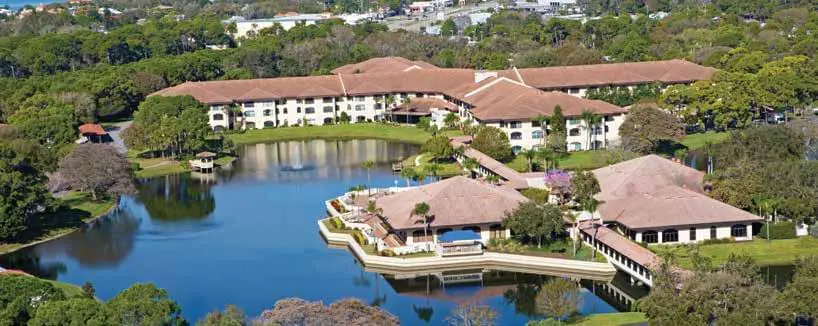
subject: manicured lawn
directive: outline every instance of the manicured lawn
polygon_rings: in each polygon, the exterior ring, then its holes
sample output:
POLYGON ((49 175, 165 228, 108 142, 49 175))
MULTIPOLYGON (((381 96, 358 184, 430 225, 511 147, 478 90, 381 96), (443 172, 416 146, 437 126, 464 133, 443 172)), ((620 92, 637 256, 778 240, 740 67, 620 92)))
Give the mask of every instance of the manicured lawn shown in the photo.
MULTIPOLYGON (((810 237, 802 237, 797 239, 770 240, 771 241, 760 239, 751 241, 722 244, 703 245, 699 245, 699 250, 702 255, 711 258, 714 265, 719 265, 724 263, 731 253, 741 254, 742 253, 747 254, 754 259, 757 264, 762 266, 775 265, 786 265, 794 263, 799 256, 810 255, 818 255, 818 239, 810 237)), ((688 252, 678 246, 664 246, 654 245, 649 248, 658 253, 669 250, 673 250, 676 254, 680 266, 684 268, 692 268, 692 264, 688 252)))
MULTIPOLYGON (((426 166, 431 163, 432 156, 426 154, 421 154, 417 155, 411 156, 409 158, 405 159, 402 163, 404 167, 410 167, 415 168, 416 172, 420 172, 426 166), (419 162, 420 166, 415 166, 415 161, 418 156, 420 156, 419 162)), ((445 177, 449 177, 464 174, 463 170, 458 163, 438 163, 441 169, 437 173, 438 176, 445 177)))
POLYGON ((685 146, 690 150, 692 150, 704 147, 706 142, 710 142, 714 144, 719 143, 725 141, 729 137, 730 133, 728 132, 714 132, 712 131, 710 132, 693 134, 685 136, 681 143, 681 144, 685 146))
POLYGON ((32 243, 58 237, 74 231, 85 223, 110 210, 116 203, 112 201, 93 201, 87 193, 73 191, 60 199, 68 207, 53 214, 54 215, 46 219, 49 223, 36 230, 31 230, 28 234, 23 236, 23 240, 12 243, 0 243, 0 254, 18 249, 32 243))
POLYGON ((399 141, 420 144, 424 143, 432 135, 422 130, 411 126, 398 126, 379 123, 357 123, 353 124, 344 124, 319 126, 275 128, 258 130, 249 130, 242 133, 229 134, 228 137, 238 144, 269 142, 289 140, 314 139, 379 139, 399 141))
MULTIPOLYGON (((182 162, 169 158, 144 158, 138 157, 139 153, 135 151, 129 151, 128 156, 128 161, 140 164, 140 170, 134 173, 135 177, 140 178, 149 178, 167 175, 184 173, 191 171, 187 164, 182 164, 182 162)), ((225 165, 236 159, 235 157, 229 156, 221 156, 214 161, 217 166, 225 165)))
POLYGON ((614 326, 634 324, 637 323, 644 323, 648 321, 644 314, 639 312, 622 312, 620 313, 616 313, 594 314, 582 317, 572 320, 567 323, 569 325, 583 325, 587 326, 606 325, 614 326))
POLYGON ((549 244, 544 244, 540 249, 535 245, 513 245, 508 242, 516 242, 516 240, 506 240, 507 244, 499 247, 489 247, 488 251, 504 253, 557 258, 602 262, 608 262, 602 255, 596 255, 594 260, 591 247, 578 243, 578 248, 576 257, 572 254, 573 246, 570 241, 560 241, 549 244))
MULTIPOLYGON (((567 156, 560 158, 557 165, 559 169, 568 170, 587 170, 594 169, 605 166, 605 162, 598 156, 604 151, 598 150, 600 151, 581 151, 568 153, 567 156)), ((516 156, 512 161, 506 164, 509 167, 519 172, 528 172, 527 158, 520 156, 516 156)), ((544 167, 544 161, 534 161, 538 163, 540 167, 544 167)))

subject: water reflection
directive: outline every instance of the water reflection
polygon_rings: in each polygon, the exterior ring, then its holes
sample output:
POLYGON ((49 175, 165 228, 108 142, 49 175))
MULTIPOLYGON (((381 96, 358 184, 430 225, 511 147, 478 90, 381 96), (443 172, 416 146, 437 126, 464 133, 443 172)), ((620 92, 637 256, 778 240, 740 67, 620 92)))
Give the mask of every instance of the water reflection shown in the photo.
POLYGON ((139 186, 139 191, 136 197, 136 201, 144 206, 152 219, 164 220, 169 221, 191 219, 202 219, 210 215, 215 210, 215 198, 211 191, 211 181, 193 177, 189 174, 183 174, 152 179, 142 182, 139 186))

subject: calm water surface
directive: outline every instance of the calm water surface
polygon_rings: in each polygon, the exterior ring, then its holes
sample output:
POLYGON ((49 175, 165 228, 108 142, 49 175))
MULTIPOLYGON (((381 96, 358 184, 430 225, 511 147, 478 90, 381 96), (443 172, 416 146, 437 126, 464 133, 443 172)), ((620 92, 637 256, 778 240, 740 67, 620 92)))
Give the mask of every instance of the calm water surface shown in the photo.
MULTIPOLYGON (((351 186, 367 183, 367 171, 360 166, 367 159, 377 163, 371 171, 372 185, 382 187, 404 184, 391 171, 391 163, 417 153, 417 146, 374 140, 306 141, 251 145, 239 149, 240 158, 231 168, 207 180, 188 175, 157 178, 141 183, 138 196, 123 198, 119 211, 84 231, 1 258, 0 265, 22 269, 40 276, 77 284, 92 282, 100 298, 107 299, 136 282, 152 282, 168 291, 181 306, 185 317, 194 321, 227 304, 238 304, 252 317, 271 307, 278 298, 297 297, 328 302, 352 296, 379 305, 395 314, 406 326, 428 322, 438 326, 456 305, 472 299, 489 304, 499 311, 504 325, 520 325, 532 317, 537 285, 549 277, 487 270, 482 275, 482 283, 443 286, 435 276, 403 277, 370 273, 362 270, 352 255, 344 250, 328 248, 318 233, 316 221, 326 216, 322 201, 344 192, 351 186)), ((605 284, 583 281, 583 299, 580 310, 582 314, 612 312, 627 308, 622 295, 637 297, 643 294, 637 290, 627 290, 627 281, 617 280, 622 289, 612 290, 605 284)))

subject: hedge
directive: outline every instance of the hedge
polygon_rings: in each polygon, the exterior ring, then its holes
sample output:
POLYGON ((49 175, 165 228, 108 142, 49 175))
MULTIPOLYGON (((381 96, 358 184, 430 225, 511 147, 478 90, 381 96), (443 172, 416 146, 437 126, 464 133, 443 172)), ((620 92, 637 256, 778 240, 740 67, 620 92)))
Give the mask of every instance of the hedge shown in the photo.
POLYGON ((345 229, 345 225, 344 224, 339 218, 335 217, 330 219, 331 224, 337 229, 341 230, 345 229))
POLYGON ((363 246, 367 245, 367 242, 365 237, 361 231, 360 230, 356 230, 352 235, 355 240, 359 245, 363 246))
POLYGON ((785 222, 768 223, 764 224, 760 230, 759 237, 767 239, 767 229, 769 226, 769 235, 770 239, 792 239, 796 238, 796 230, 794 222, 784 221, 785 222))

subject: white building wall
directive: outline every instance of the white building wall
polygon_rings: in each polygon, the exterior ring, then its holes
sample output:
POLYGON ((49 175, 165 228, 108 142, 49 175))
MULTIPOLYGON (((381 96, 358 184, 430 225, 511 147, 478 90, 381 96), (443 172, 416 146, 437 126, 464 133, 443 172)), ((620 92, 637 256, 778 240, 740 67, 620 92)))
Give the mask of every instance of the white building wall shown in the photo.
MULTIPOLYGON (((662 240, 663 230, 656 229, 658 242, 652 244, 680 244, 701 242, 705 240, 711 239, 711 225, 701 225, 696 227, 695 233, 696 235, 695 241, 690 239, 691 232, 690 227, 681 227, 677 229, 678 233, 678 241, 665 243, 662 240)), ((724 239, 731 238, 731 229, 733 224, 727 224, 725 225, 716 225, 716 239, 724 239)), ((745 223, 747 237, 736 237, 735 241, 745 241, 752 240, 752 223, 745 223)), ((644 230, 642 231, 637 231, 635 241, 638 242, 643 242, 643 232, 648 230, 644 230)))

